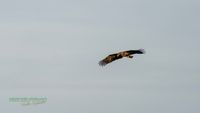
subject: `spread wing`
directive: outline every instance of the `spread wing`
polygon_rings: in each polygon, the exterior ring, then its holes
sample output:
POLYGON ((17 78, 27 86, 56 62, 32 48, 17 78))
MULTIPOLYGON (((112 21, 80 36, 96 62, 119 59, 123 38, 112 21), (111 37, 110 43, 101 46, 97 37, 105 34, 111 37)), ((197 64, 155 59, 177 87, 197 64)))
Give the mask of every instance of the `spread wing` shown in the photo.
POLYGON ((112 54, 108 56, 99 62, 100 67, 101 66, 103 66, 107 65, 107 64, 119 59, 123 58, 121 57, 126 57, 130 58, 134 57, 130 55, 135 54, 144 54, 145 53, 144 49, 139 49, 137 50, 130 50, 121 52, 114 54, 112 54))
POLYGON ((118 59, 122 58, 123 57, 119 54, 112 54, 108 56, 104 59, 99 62, 100 67, 101 66, 103 66, 107 65, 107 64, 112 62, 118 59))
POLYGON ((145 50, 143 49, 139 49, 137 50, 132 50, 126 51, 127 53, 132 54, 144 54, 145 52, 145 50))

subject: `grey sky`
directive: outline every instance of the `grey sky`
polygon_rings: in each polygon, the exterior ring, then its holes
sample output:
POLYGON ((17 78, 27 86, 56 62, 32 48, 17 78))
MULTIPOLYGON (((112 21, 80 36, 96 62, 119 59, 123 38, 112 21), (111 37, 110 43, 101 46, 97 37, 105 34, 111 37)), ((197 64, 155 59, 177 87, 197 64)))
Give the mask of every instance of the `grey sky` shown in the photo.
POLYGON ((200 35, 199 31, 200 27, 200 1, 198 0, 104 0, 21 0, 9 0, 5 1, 1 0, 0 3, 0 63, 0 101, 0 106, 4 106, 0 111, 9 113, 13 112, 28 113, 111 113, 200 113, 200 69, 200 54, 199 49, 200 35), (105 57, 106 55, 123 50, 136 49, 143 48, 147 51, 145 55, 137 55, 134 60, 124 59, 112 63, 103 68, 98 66, 98 61, 105 57), (32 97, 48 97, 48 102, 42 105, 25 107, 8 101, 9 97, 32 97))

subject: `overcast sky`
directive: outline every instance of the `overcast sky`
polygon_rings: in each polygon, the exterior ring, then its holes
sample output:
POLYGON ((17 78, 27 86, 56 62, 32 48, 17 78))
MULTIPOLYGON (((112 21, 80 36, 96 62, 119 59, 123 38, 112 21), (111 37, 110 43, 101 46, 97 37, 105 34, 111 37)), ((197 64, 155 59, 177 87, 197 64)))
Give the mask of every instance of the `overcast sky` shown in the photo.
POLYGON ((5 0, 1 0, 0 3, 0 92, 0 106, 4 106, 0 110, 3 113, 64 113, 200 113, 200 96, 200 51, 200 21, 200 0, 98 0, 5 0), (146 55, 136 55, 133 60, 125 58, 110 64, 103 68, 98 65, 98 62, 109 54, 124 50, 145 48, 146 55), (17 103, 9 102, 9 97, 45 97, 49 100, 44 104, 38 105, 23 106, 17 103))

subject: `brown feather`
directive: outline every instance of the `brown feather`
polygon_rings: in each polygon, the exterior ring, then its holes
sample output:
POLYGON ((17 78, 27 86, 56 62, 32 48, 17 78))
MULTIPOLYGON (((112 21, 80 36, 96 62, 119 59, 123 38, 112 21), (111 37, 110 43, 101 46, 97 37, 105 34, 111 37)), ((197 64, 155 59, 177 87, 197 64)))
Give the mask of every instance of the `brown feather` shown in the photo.
POLYGON ((108 56, 99 62, 100 67, 101 66, 103 66, 107 65, 107 64, 119 59, 123 58, 124 57, 132 58, 133 56, 130 55, 135 54, 144 54, 145 53, 144 49, 141 49, 137 50, 130 50, 121 52, 114 54, 112 54, 108 56))
POLYGON ((99 62, 99 65, 103 66, 107 65, 107 64, 112 62, 118 59, 122 58, 123 57, 119 54, 112 54, 108 56, 99 62))

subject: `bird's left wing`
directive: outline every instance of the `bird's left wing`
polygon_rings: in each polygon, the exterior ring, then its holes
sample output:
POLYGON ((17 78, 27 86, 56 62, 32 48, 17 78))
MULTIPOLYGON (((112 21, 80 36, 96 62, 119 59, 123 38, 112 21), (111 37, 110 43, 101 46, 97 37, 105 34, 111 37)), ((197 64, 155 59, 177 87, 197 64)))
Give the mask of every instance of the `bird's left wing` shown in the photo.
POLYGON ((122 57, 118 56, 118 54, 113 54, 111 55, 110 55, 105 58, 99 62, 99 65, 103 66, 107 65, 107 64, 112 62, 113 61, 117 60, 118 59, 122 57))

